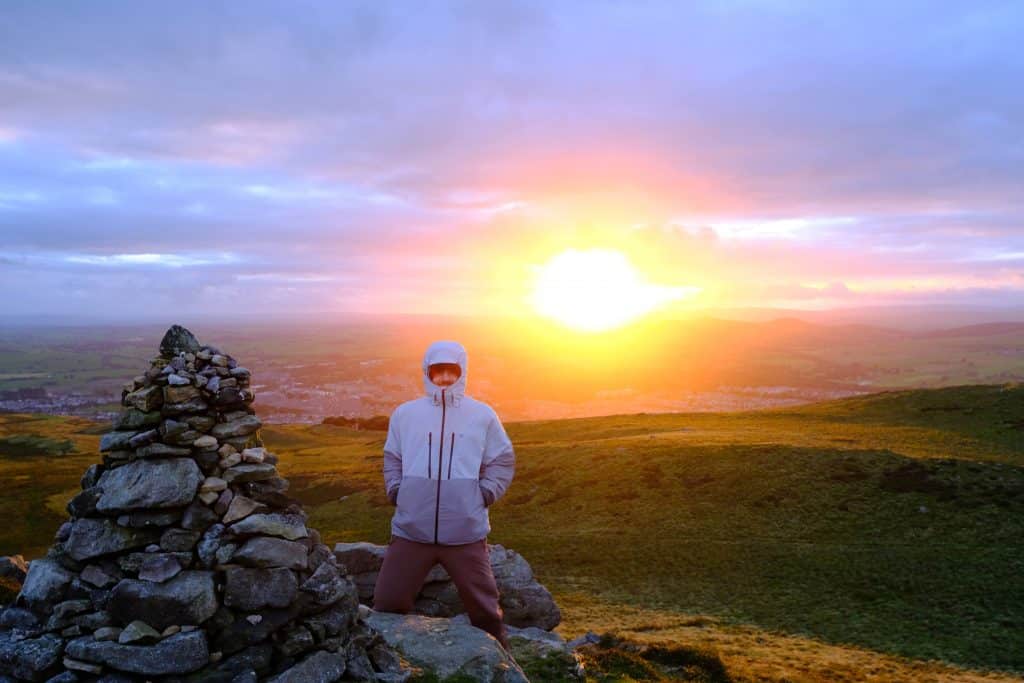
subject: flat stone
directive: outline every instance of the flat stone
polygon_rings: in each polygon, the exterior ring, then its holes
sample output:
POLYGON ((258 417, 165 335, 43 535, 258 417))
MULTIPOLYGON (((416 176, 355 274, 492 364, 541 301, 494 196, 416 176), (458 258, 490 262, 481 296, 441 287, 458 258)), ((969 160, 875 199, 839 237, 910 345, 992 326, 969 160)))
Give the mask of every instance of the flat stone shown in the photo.
POLYGON ((264 569, 231 566, 226 569, 226 583, 224 597, 224 604, 229 607, 249 611, 254 611, 267 607, 283 608, 288 606, 296 598, 298 587, 296 576, 291 570, 284 568, 274 568, 264 569))
POLYGON ((165 403, 161 409, 162 414, 170 416, 181 415, 186 413, 205 412, 209 407, 205 401, 200 397, 196 397, 184 402, 176 403, 165 403))
POLYGON ((117 558, 117 564, 123 571, 138 573, 146 562, 161 557, 167 557, 174 558, 184 569, 190 565, 192 558, 192 552, 161 553, 159 546, 155 546, 155 550, 148 552, 135 552, 124 555, 117 558))
POLYGON ((81 580, 94 586, 101 588, 108 586, 116 582, 117 578, 112 576, 96 565, 88 565, 81 573, 81 580))
POLYGON ((263 447, 256 447, 254 448, 248 448, 242 451, 241 458, 244 462, 251 463, 263 463, 266 455, 266 449, 263 447))
POLYGON ((135 529, 118 526, 112 519, 83 518, 76 520, 73 524, 70 536, 63 546, 65 550, 73 560, 81 561, 108 554, 146 546, 159 538, 159 529, 135 529))
POLYGON ((262 425, 261 420, 254 415, 245 414, 245 416, 237 420, 214 425, 210 433, 219 440, 244 436, 252 433, 259 429, 262 425))
POLYGON ((237 495, 232 498, 222 521, 226 524, 230 524, 246 517, 252 513, 266 509, 265 505, 242 495, 237 495))
POLYGON ((100 445, 100 451, 105 452, 130 449, 129 444, 131 439, 142 432, 140 431, 115 431, 104 434, 101 438, 100 445))
POLYGON ((157 527, 165 527, 177 523, 182 517, 183 513, 181 509, 170 509, 166 510, 139 510, 117 516, 117 523, 121 526, 136 528, 157 527))
POLYGON ((192 445, 196 448, 205 450, 208 449, 216 449, 219 443, 215 437, 208 435, 203 435, 195 440, 192 445))
POLYGON ((229 484, 242 483, 265 480, 275 477, 277 473, 275 466, 270 464, 262 463, 257 463, 247 464, 243 463, 230 468, 223 472, 223 479, 229 484))
POLYGON ((196 398, 200 397, 199 389, 190 383, 180 386, 172 386, 170 385, 163 387, 164 399, 164 404, 175 404, 184 403, 196 398))
POLYGON ((192 384, 192 380, 188 378, 173 373, 168 376, 168 385, 175 387, 186 386, 192 384))
POLYGON ((300 515, 280 513, 258 513, 252 514, 233 524, 229 528, 232 534, 237 536, 248 535, 259 535, 274 536, 290 540, 296 540, 308 537, 308 532, 303 519, 300 515))
POLYGON ((205 666, 209 660, 209 652, 205 634, 201 629, 188 633, 181 633, 171 636, 152 645, 128 645, 106 641, 96 641, 88 636, 74 639, 67 644, 66 653, 77 659, 103 664, 119 671, 154 676, 191 673, 205 666))
POLYGON ((158 583, 162 583, 172 578, 177 575, 182 571, 182 567, 180 563, 173 555, 163 554, 158 554, 142 563, 137 576, 140 580, 158 583))
POLYGON ((220 459, 218 466, 225 470, 239 464, 242 460, 241 454, 235 451, 220 459))
POLYGON ((141 644, 145 642, 156 642, 162 635, 148 624, 140 620, 135 620, 125 626, 118 638, 118 642, 122 644, 141 644))
POLYGON ((277 538, 257 537, 248 540, 232 557, 232 561, 245 565, 263 568, 278 567, 285 567, 291 569, 306 570, 308 560, 306 547, 300 543, 277 538))
POLYGON ((219 492, 225 490, 229 484, 225 479, 218 477, 206 477, 200 485, 200 492, 219 492))
POLYGON ((194 501, 185 511, 181 521, 181 526, 186 529, 203 532, 219 519, 215 511, 204 505, 199 501, 194 501))
POLYGON ((102 627, 93 632, 93 636, 96 641, 117 641, 123 628, 112 626, 105 626, 107 627, 102 627))
POLYGON ((98 484, 105 492, 97 504, 98 511, 105 513, 130 512, 134 510, 154 508, 167 508, 185 506, 191 502, 203 477, 196 462, 188 457, 156 460, 137 460, 103 473, 98 484))
POLYGON ((136 450, 136 458, 182 457, 187 456, 191 454, 191 448, 185 447, 168 445, 163 443, 152 443, 136 450))
POLYGON ((124 579, 115 586, 111 594, 107 609, 116 620, 123 623, 139 619, 159 630, 174 624, 200 624, 211 617, 217 610, 213 573, 208 571, 190 570, 182 572, 165 583, 155 583, 133 579, 124 579))
POLYGON ((159 438, 159 431, 156 429, 152 429, 141 432, 129 440, 128 447, 134 449, 151 444, 159 438))
POLYGON ((103 671, 103 667, 99 665, 74 659, 69 657, 63 657, 63 664, 66 669, 73 671, 80 671, 93 674, 99 674, 103 671))
POLYGON ((201 536, 201 532, 175 528, 170 528, 165 531, 161 537, 160 542, 161 549, 168 552, 186 552, 191 551, 199 540, 201 536))

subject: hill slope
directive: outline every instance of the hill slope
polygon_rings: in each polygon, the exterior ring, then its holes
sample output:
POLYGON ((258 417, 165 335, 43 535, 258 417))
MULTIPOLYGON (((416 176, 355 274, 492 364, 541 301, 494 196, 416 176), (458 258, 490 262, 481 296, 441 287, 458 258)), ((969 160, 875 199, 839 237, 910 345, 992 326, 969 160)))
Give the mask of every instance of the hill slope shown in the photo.
MULTIPOLYGON (((492 540, 522 551, 565 610, 564 633, 617 627, 637 635, 713 634, 723 648, 762 647, 764 632, 784 633, 805 646, 783 647, 782 652, 806 651, 810 639, 913 658, 942 660, 967 667, 1024 670, 1024 387, 980 385, 877 394, 792 408, 738 413, 646 414, 507 424, 518 458, 517 475, 506 497, 492 509, 492 540)), ((383 434, 327 425, 272 425, 263 430, 268 446, 283 457, 280 466, 326 539, 387 542, 391 509, 384 497, 380 471, 383 434)), ((0 532, 0 553, 38 551, 46 546, 84 463, 96 460, 96 427, 83 421, 0 415, 0 439, 13 433, 37 434, 58 442, 71 438, 82 455, 0 457, 9 485, 0 510, 11 520, 27 512, 27 526, 0 532)), ((837 675, 819 680, 858 680, 837 675)))

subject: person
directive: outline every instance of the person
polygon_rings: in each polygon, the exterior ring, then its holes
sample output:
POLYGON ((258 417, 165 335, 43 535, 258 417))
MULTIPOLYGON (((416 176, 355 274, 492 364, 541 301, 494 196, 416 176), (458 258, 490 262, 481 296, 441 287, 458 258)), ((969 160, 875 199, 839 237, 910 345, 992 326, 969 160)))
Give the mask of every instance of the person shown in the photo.
POLYGON ((508 637, 486 543, 490 531, 489 508, 503 496, 514 476, 515 456, 512 444, 493 407, 466 395, 467 353, 459 342, 443 340, 430 343, 421 362, 425 395, 401 404, 392 412, 385 443, 383 469, 386 496, 396 507, 391 522, 391 536, 375 586, 373 608, 380 611, 409 613, 429 571, 439 562, 452 579, 472 624, 492 634, 508 651, 508 637))

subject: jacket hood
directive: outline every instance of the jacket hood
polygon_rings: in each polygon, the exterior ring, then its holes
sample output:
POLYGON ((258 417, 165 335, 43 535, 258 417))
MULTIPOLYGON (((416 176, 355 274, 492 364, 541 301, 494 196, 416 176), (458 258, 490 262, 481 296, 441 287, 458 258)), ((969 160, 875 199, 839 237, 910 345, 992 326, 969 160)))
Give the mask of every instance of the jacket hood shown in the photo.
POLYGON ((430 398, 435 405, 440 405, 443 388, 446 399, 449 405, 458 405, 465 393, 467 373, 467 354, 465 348, 458 342, 446 340, 434 341, 427 349, 424 355, 422 365, 423 382, 426 396, 430 398), (433 383, 429 375, 429 366, 436 363, 456 363, 460 369, 460 377, 449 387, 441 387, 433 383))

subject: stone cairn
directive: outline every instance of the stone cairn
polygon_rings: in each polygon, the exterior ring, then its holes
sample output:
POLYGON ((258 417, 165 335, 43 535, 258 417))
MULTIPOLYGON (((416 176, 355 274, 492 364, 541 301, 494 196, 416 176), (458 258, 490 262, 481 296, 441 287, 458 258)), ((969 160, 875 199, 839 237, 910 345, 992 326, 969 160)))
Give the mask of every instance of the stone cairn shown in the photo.
POLYGON ((33 561, 14 605, 0 613, 0 680, 61 681, 270 681, 403 680, 402 663, 395 651, 360 617, 357 587, 315 529, 306 527, 306 516, 299 503, 285 494, 289 483, 276 472, 277 457, 263 448, 259 420, 251 406, 250 372, 218 348, 201 345, 192 333, 176 324, 168 330, 149 369, 125 386, 121 401, 124 409, 101 441, 102 463, 90 466, 81 479, 82 490, 67 505, 71 519, 62 525, 46 557, 33 561))

